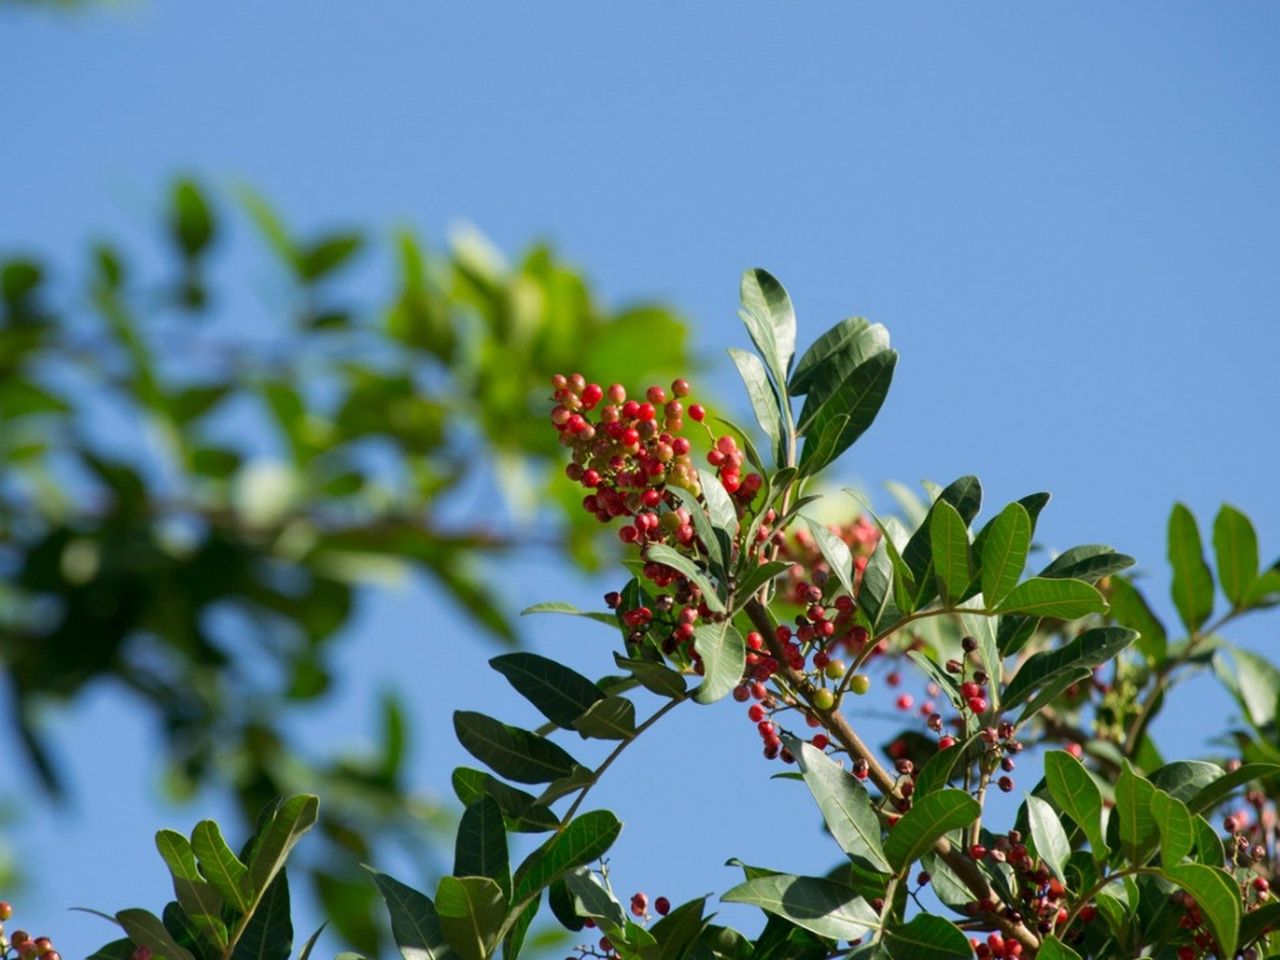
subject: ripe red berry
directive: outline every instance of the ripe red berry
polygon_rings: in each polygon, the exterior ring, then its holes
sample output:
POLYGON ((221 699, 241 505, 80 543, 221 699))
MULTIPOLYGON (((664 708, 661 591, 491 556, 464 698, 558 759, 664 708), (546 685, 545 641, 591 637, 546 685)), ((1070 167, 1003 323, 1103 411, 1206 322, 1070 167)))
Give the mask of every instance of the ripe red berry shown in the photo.
POLYGON ((896 701, 896 705, 899 710, 909 710, 912 706, 914 702, 913 697, 909 694, 904 693, 899 696, 896 701))
POLYGON ((977 860, 981 860, 985 858, 987 851, 985 847, 980 844, 972 844, 969 849, 969 854, 972 859, 977 860))
POLYGON ((745 684, 741 684, 733 689, 733 698, 738 702, 744 702, 750 698, 750 690, 745 684))
POLYGON ((705 417, 705 409, 699 404, 691 404, 688 408, 687 412, 689 417, 696 422, 702 422, 705 417))
POLYGON ((1008 776, 1001 776, 998 781, 998 786, 1000 790, 1007 793, 1012 791, 1014 787, 1014 782, 1012 778, 1008 776))
POLYGON ((644 893, 640 892, 633 895, 630 904, 630 908, 633 915, 637 917, 642 917, 646 914, 648 905, 648 898, 644 893))
POLYGON ((0 901, 0 922, 8 921, 13 916, 13 909, 10 903, 6 901, 0 901))
MULTIPOLYGON (((669 912, 671 908, 670 901, 665 896, 661 896, 655 899, 654 904, 655 911, 662 916, 666 916, 669 912)), ((678 384, 684 381, 677 381, 678 384)))
POLYGON ((886 675, 886 683, 892 687, 896 687, 900 685, 902 680, 900 672, 894 671, 886 675))
POLYGON ((814 747, 820 750, 825 750, 830 742, 828 737, 824 734, 819 733, 814 735, 811 742, 814 747))
POLYGON ((765 709, 761 704, 757 703, 750 706, 747 713, 749 719, 754 723, 758 723, 765 719, 765 709))
POLYGON ((947 735, 940 738, 938 746, 940 750, 948 749, 954 746, 956 742, 955 738, 949 735, 947 735))

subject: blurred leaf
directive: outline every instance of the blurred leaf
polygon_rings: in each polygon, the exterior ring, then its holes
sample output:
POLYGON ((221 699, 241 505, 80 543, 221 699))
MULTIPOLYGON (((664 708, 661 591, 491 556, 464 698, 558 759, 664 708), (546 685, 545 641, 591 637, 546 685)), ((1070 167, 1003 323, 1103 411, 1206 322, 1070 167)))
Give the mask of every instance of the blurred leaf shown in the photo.
POLYGON ((1142 594, 1124 577, 1114 577, 1110 583, 1109 596, 1112 618, 1118 623, 1137 630, 1139 635, 1136 644, 1150 664, 1161 664, 1167 656, 1168 643, 1165 628, 1152 611, 1142 594))
POLYGON ((360 234, 352 232, 342 232, 326 236, 303 248, 299 253, 298 271, 302 279, 307 282, 317 282, 340 268, 359 252, 364 242, 360 234))
POLYGON ((183 179, 176 182, 172 188, 170 204, 169 227, 172 237, 187 259, 194 259, 203 253, 212 241, 215 233, 214 218, 206 200, 198 187, 193 181, 183 179))

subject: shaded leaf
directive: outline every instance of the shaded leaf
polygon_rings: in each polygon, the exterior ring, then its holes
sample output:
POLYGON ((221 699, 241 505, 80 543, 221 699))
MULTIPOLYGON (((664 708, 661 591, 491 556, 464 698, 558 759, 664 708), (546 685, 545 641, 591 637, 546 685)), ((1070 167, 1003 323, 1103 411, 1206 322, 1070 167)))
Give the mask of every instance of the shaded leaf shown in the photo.
POLYGON ((529 652, 516 652, 492 658, 489 662, 491 667, 503 675, 514 688, 552 722, 564 729, 572 729, 575 721, 590 709, 592 705, 604 699, 604 693, 589 679, 554 660, 529 652))
POLYGON ((1220 955, 1230 957, 1235 955, 1241 913, 1239 889, 1233 880, 1224 870, 1199 864, 1186 863, 1173 867, 1163 867, 1162 872, 1165 877, 1191 894, 1199 906, 1211 931, 1217 940, 1221 950, 1220 955))
POLYGON ((787 736, 784 741, 796 759, 806 784, 816 800, 832 836, 845 853, 864 860, 877 870, 888 873, 891 869, 882 846, 880 823, 867 791, 855 777, 831 760, 821 751, 809 744, 787 736))
POLYGON ((1211 573, 1204 559, 1201 539, 1194 515, 1185 505, 1178 503, 1173 506, 1168 525, 1168 558, 1173 569, 1172 594, 1175 605, 1188 630, 1193 632, 1202 626, 1212 612, 1213 602, 1213 582, 1211 573))
POLYGON ((1080 828, 1088 839, 1095 859, 1102 860, 1107 856, 1108 848, 1102 828, 1102 796, 1097 784, 1077 759, 1065 751, 1053 750, 1046 753, 1044 761, 1046 783, 1054 801, 1080 828))
POLYGON ((949 957, 970 958, 973 954, 968 939, 958 927, 942 917, 926 914, 919 914, 905 924, 885 926, 883 940, 889 948, 892 960, 930 960, 949 957))
POLYGON ((462 960, 488 960, 497 943, 498 934, 506 915, 507 906, 501 890, 496 882, 486 877, 459 877, 447 876, 440 879, 435 900, 436 913, 441 931, 462 960))
POLYGON ((598 810, 577 817, 526 859, 516 872, 513 899, 514 904, 522 903, 536 892, 573 870, 599 859, 611 846, 621 830, 621 823, 610 811, 598 810))
POLYGON ((573 758, 558 745, 532 732, 508 725, 480 713, 458 710, 454 715, 455 734, 465 749, 502 776, 520 783, 546 783, 569 775, 577 765, 573 758))
POLYGON ((931 847, 935 841, 949 832, 970 824, 981 813, 981 808, 975 799, 960 789, 945 788, 919 799, 891 830, 884 846, 885 856, 895 871, 902 872, 931 847))
POLYGON ((441 928, 433 900, 384 873, 369 869, 374 881, 386 904, 390 917, 393 938, 404 960, 452 960, 457 956, 448 943, 441 928))
POLYGON ((1058 676, 1070 672, 1076 675, 1081 667, 1090 669, 1112 659, 1132 643, 1138 634, 1134 631, 1118 627, 1100 627, 1085 631, 1060 648, 1038 652, 1026 660, 1005 689, 1003 699, 1006 710, 1028 698, 1033 690, 1046 686, 1058 676))
POLYGON ((1219 581, 1226 596, 1236 608, 1242 607, 1249 587, 1257 576, 1259 564, 1259 553, 1256 533, 1250 520, 1245 514, 1228 504, 1223 504, 1215 518, 1213 538, 1219 581))

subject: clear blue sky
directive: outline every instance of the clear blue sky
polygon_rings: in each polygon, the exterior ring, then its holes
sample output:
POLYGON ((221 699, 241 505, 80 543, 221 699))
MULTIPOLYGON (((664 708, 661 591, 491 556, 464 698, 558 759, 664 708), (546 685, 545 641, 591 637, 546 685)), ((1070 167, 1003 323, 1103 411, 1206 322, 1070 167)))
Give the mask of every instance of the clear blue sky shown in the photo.
MULTIPOLYGON (((1166 603, 1163 528, 1171 501, 1183 498, 1206 520, 1225 498, 1254 516, 1267 563, 1280 553, 1276 368, 1280 355, 1280 5, 1259 3, 993 4, 397 3, 282 2, 251 5, 153 0, 80 17, 0 12, 0 248, 20 243, 67 257, 94 231, 146 222, 167 176, 185 170, 260 187, 297 223, 414 224, 438 237, 456 218, 472 219, 507 249, 546 235, 585 267, 611 301, 644 294, 669 298, 696 319, 696 343, 726 385, 722 347, 743 342, 733 312, 741 268, 766 265, 792 289, 805 338, 854 312, 886 323, 903 355, 893 393, 877 425, 840 468, 864 484, 980 473, 993 504, 1044 487, 1056 493, 1040 531, 1055 546, 1104 540, 1139 557, 1166 603)), ((799 851, 747 818, 743 789, 759 790, 767 819, 811 816, 795 784, 770 783, 753 734, 732 705, 680 715, 637 747, 600 795, 629 825, 613 859, 620 885, 678 897, 727 888, 727 856, 798 870, 823 868, 831 856, 815 828, 799 851), (682 773, 679 785, 640 777, 645 757, 682 773)), ((212 808, 165 810, 151 798, 157 772, 151 732, 106 688, 58 719, 80 801, 61 815, 28 810, 19 841, 41 869, 24 902, 28 922, 61 933, 64 956, 80 956, 110 931, 63 906, 158 905, 167 888, 149 839, 160 824, 187 825, 212 808)), ((411 692, 418 728, 416 774, 423 789, 447 792, 447 772, 460 758, 447 721, 453 708, 479 706, 516 720, 529 714, 482 669, 487 650, 427 593, 409 590, 370 603, 343 658, 351 667, 336 712, 305 719, 313 743, 358 742, 376 690, 389 683, 411 692), (424 610, 458 629, 423 636, 424 610)), ((1191 686, 1156 732, 1169 753, 1194 750, 1230 707, 1209 681, 1191 686)), ((585 671, 606 670, 608 636, 549 620, 527 624, 535 646, 569 653, 585 671)), ((511 606, 551 597, 590 602, 600 588, 528 563, 517 566, 511 606)), ((1280 616, 1241 627, 1235 638, 1274 653, 1280 616)))

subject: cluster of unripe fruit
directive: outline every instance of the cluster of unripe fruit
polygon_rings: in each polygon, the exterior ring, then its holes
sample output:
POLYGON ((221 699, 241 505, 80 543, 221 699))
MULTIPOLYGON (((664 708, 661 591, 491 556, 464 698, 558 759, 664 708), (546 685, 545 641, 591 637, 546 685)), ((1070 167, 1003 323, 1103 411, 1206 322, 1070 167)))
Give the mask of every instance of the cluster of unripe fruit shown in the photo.
POLYGON ((16 930, 10 933, 3 927, 13 916, 12 904, 0 900, 0 959, 5 960, 61 960, 61 956, 47 936, 32 936, 24 930, 16 930))
MULTIPOLYGON (((793 562, 792 566, 785 576, 785 585, 780 594, 795 603, 806 604, 812 581, 825 583, 832 573, 811 532, 802 528, 790 539, 777 538, 779 559, 793 562)), ((879 542, 881 534, 878 528, 864 516, 860 515, 851 522, 827 525, 827 530, 845 543, 853 557, 854 586, 857 591, 869 559, 879 542)))

